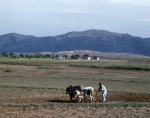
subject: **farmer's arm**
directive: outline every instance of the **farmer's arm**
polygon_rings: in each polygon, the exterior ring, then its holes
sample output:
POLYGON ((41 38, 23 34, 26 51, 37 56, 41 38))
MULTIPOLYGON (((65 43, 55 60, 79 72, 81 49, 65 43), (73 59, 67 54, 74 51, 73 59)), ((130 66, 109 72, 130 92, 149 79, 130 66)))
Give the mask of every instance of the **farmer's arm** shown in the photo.
POLYGON ((101 91, 101 89, 99 88, 96 93, 97 96, 97 93, 101 91))

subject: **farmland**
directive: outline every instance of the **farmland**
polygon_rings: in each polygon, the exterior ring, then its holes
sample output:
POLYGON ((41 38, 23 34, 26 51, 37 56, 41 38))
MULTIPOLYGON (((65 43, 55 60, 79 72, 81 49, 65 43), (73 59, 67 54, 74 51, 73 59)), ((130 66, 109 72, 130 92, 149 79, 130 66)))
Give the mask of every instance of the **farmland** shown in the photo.
POLYGON ((91 60, 65 60, 43 59, 24 59, 0 58, 0 117, 8 118, 11 117, 28 117, 45 118, 58 117, 62 118, 79 117, 92 117, 119 118, 123 117, 142 118, 148 118, 150 114, 150 60, 101 60, 97 61, 91 60), (92 86, 97 91, 99 82, 105 85, 108 91, 107 102, 103 103, 99 92, 98 99, 95 95, 96 100, 92 103, 83 101, 83 103, 69 102, 69 96, 65 94, 65 90, 67 86, 73 85, 92 86))

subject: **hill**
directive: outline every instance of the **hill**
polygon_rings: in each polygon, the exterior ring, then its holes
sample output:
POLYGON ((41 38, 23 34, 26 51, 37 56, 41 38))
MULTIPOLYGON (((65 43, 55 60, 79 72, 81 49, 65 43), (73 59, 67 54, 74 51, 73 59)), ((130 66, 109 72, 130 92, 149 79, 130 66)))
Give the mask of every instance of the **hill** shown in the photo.
POLYGON ((0 52, 11 52, 26 53, 47 52, 58 52, 63 51, 84 50, 88 50, 101 52, 118 53, 129 53, 147 56, 150 56, 150 38, 148 38, 134 37, 128 34, 124 34, 111 32, 103 30, 99 30, 91 29, 93 30, 88 30, 79 32, 75 31, 60 35, 56 36, 38 37, 33 36, 29 35, 24 35, 13 33, 2 35, 0 37, 0 52))
POLYGON ((118 59, 131 60, 129 59, 134 60, 138 60, 136 59, 140 60, 144 60, 142 59, 147 60, 149 60, 150 58, 150 57, 136 54, 126 53, 113 53, 105 52, 101 52, 86 50, 75 50, 73 51, 66 51, 58 52, 55 54, 60 55, 69 55, 67 56, 76 55, 80 55, 81 57, 85 54, 87 54, 91 57, 95 56, 100 58, 101 59, 118 59))

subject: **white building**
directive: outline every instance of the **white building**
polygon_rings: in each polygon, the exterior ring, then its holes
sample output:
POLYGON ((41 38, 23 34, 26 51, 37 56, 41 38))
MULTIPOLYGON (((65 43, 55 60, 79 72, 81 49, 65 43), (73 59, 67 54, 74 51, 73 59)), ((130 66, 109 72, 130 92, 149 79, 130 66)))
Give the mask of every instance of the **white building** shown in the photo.
POLYGON ((57 59, 60 60, 62 60, 67 59, 61 55, 59 55, 57 59))
POLYGON ((91 60, 91 57, 86 58, 89 60, 91 60))

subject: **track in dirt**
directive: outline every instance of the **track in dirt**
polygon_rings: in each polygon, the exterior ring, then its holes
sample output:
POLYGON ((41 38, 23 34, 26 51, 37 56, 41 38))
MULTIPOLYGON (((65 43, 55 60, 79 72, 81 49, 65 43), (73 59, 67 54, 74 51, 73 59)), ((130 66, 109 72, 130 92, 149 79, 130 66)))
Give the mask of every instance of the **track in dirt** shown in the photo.
MULTIPOLYGON (((150 102, 150 95, 148 94, 143 94, 127 93, 129 94, 125 93, 123 94, 117 93, 115 94, 111 94, 107 95, 107 102, 115 102, 113 101, 118 102, 116 101, 120 102, 118 101, 127 102, 150 102)), ((1 103, 70 103, 69 99, 69 95, 67 96, 62 96, 46 98, 34 98, 18 99, 12 99, 4 100, 0 100, 1 103)), ((96 98, 95 102, 101 102, 102 100, 100 94, 98 97, 98 100, 96 96, 95 95, 95 100, 96 98)), ((89 102, 91 101, 87 99, 86 103, 87 102, 89 102)), ((75 102, 74 100, 73 102, 75 102)), ((83 102, 85 102, 84 100, 83 102)))

